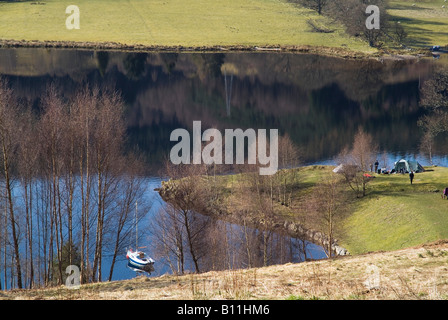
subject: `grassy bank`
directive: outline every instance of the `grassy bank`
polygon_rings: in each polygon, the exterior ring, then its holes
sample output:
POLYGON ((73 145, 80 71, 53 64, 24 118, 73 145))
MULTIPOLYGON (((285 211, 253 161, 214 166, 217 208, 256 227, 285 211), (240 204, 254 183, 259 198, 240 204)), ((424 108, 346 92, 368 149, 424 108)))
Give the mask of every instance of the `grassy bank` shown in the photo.
POLYGON ((118 0, 102 0, 96 1, 80 0, 75 3, 80 8, 80 30, 66 30, 65 21, 68 16, 65 12, 67 3, 59 0, 49 0, 40 2, 0 2, 0 39, 55 41, 98 42, 115 42, 129 45, 202 47, 219 46, 298 46, 305 45, 343 48, 356 51, 375 52, 363 42, 347 36, 342 27, 310 10, 301 8, 282 0, 229 0, 224 4, 218 1, 206 0, 195 1, 187 3, 181 0, 134 0, 130 1, 118 0), (310 18, 323 25, 331 25, 336 31, 332 33, 314 33, 306 21, 310 18))
MULTIPOLYGON (((299 7, 284 0, 229 0, 225 4, 210 0, 203 0, 186 3, 181 0, 131 0, 100 0, 96 1, 80 0, 75 3, 80 9, 80 30, 67 30, 65 24, 67 3, 59 0, 37 1, 0 2, 0 40, 55 42, 66 42, 74 46, 81 46, 86 43, 89 48, 96 43, 112 43, 130 46, 140 45, 148 47, 169 47, 207 48, 219 46, 226 47, 240 46, 244 47, 265 46, 285 47, 304 46, 335 48, 358 52, 373 53, 377 50, 370 48, 365 41, 351 37, 346 34, 342 25, 311 10, 299 7), (310 19, 315 24, 335 31, 332 33, 316 33, 308 23, 310 19)), ((419 1, 415 7, 412 0, 391 1, 389 11, 394 21, 400 21, 409 35, 406 44, 414 47, 427 46, 435 44, 448 45, 447 23, 448 8, 441 8, 442 2, 438 0, 419 1)), ((20 42, 8 42, 16 45, 20 42)))
POLYGON ((370 183, 368 194, 365 198, 359 199, 355 205, 353 211, 344 222, 345 230, 343 241, 352 253, 358 253, 381 250, 394 250, 444 238, 448 238, 448 200, 441 199, 441 191, 448 186, 448 168, 442 167, 433 167, 422 173, 417 173, 413 185, 410 184, 408 175, 397 174, 393 175, 379 175, 370 183))
POLYGON ((442 0, 404 0, 398 1, 392 0, 390 3, 390 8, 388 12, 392 17, 392 21, 399 21, 409 35, 405 42, 408 46, 415 47, 438 45, 448 45, 448 5, 442 0))
POLYGON ((0 292, 0 299, 66 300, 111 300, 115 299, 130 300, 191 300, 230 299, 257 300, 340 299, 358 300, 363 299, 385 299, 390 300, 401 299, 448 299, 448 275, 447 270, 448 244, 445 240, 440 242, 398 251, 384 252, 327 260, 323 260, 242 270, 211 272, 181 276, 167 275, 153 278, 139 277, 131 280, 117 281, 83 285, 78 289, 68 289, 64 286, 53 288, 0 292), (376 272, 379 281, 375 280, 372 270, 376 272))
MULTIPOLYGON (((346 185, 346 192, 348 196, 346 213, 341 221, 337 225, 337 235, 338 243, 352 254, 361 254, 374 251, 388 250, 396 250, 448 238, 448 200, 441 198, 442 190, 448 186, 448 167, 428 167, 425 172, 417 173, 411 186, 408 174, 374 174, 375 178, 368 183, 366 197, 356 197, 355 193, 346 185)), ((281 171, 289 189, 294 186, 291 205, 283 206, 279 201, 274 200, 274 211, 276 215, 277 222, 283 225, 283 221, 288 220, 299 221, 306 229, 325 231, 315 219, 310 218, 312 214, 307 203, 311 195, 315 193, 319 183, 324 182, 327 176, 336 174, 332 172, 333 166, 326 166, 316 165, 281 171), (287 178, 290 174, 295 178, 287 178)), ((221 176, 221 204, 217 205, 221 212, 226 212, 230 217, 239 210, 250 204, 239 196, 240 192, 246 192, 239 189, 242 181, 248 181, 244 176, 240 175, 221 176)), ((246 208, 250 212, 257 209, 246 208)), ((214 211, 214 205, 209 210, 214 211)))
MULTIPOLYGON (((441 199, 441 191, 448 186, 448 168, 442 167, 429 167, 425 172, 416 174, 412 186, 408 174, 376 175, 368 185, 367 196, 360 198, 355 198, 349 207, 349 212, 340 224, 341 230, 338 236, 340 245, 348 249, 351 254, 359 254, 372 251, 400 249, 442 239, 448 238, 448 200, 441 199)), ((311 190, 316 183, 324 176, 331 174, 332 167, 305 167, 300 174, 299 180, 311 190)))
MULTIPOLYGON (((448 168, 442 167, 429 167, 425 172, 416 174, 412 186, 408 174, 376 175, 368 185, 367 196, 355 199, 350 205, 349 212, 340 224, 341 230, 338 238, 341 245, 349 250, 352 255, 381 250, 395 250, 404 248, 442 239, 448 238, 448 200, 441 199, 441 191, 448 186, 448 168)), ((305 167, 300 174, 299 180, 311 189, 325 175, 332 174, 331 167, 305 167)))

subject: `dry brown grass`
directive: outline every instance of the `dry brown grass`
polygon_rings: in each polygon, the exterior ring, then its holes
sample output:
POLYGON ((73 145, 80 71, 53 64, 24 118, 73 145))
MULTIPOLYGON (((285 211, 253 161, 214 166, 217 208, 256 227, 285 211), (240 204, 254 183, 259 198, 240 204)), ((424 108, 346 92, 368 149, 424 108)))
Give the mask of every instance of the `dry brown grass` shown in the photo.
POLYGON ((365 299, 374 300, 433 299, 448 299, 448 241, 440 241, 432 244, 389 252, 378 252, 329 260, 325 260, 241 270, 213 272, 180 276, 166 275, 155 278, 140 277, 130 280, 84 285, 79 289, 71 290, 63 287, 35 290, 15 290, 0 294, 0 299, 71 299, 94 300, 112 299, 131 300, 188 300, 231 299, 248 300, 273 299, 277 300, 292 299, 365 299), (369 288, 365 281, 370 278, 369 271, 378 270, 379 282, 369 288))

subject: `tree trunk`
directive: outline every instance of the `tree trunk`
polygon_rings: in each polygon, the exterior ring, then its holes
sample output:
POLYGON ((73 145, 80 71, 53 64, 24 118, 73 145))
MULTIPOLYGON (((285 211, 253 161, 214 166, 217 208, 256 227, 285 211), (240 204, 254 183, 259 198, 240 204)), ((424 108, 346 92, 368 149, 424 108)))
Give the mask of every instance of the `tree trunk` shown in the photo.
POLYGON ((194 262, 196 273, 200 273, 198 259, 196 254, 195 247, 191 230, 191 228, 190 224, 188 220, 188 210, 182 210, 182 211, 184 218, 185 227, 187 234, 187 239, 189 246, 189 250, 192 257, 193 262, 194 262))
POLYGON ((4 171, 8 205, 12 231, 13 243, 14 250, 15 254, 14 259, 15 257, 15 261, 17 276, 17 285, 19 289, 22 289, 22 274, 20 260, 19 245, 14 212, 12 194, 12 188, 10 178, 7 148, 5 142, 5 137, 2 137, 3 159, 4 171))

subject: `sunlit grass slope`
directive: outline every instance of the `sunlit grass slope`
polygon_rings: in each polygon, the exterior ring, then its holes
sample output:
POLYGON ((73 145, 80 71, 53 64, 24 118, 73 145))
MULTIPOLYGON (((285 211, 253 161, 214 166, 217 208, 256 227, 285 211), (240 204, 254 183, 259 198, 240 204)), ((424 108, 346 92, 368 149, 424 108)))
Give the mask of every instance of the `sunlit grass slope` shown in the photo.
POLYGON ((416 174, 414 182, 411 186, 408 174, 378 175, 369 185, 368 195, 355 203, 353 211, 344 222, 346 232, 342 239, 343 244, 353 253, 359 253, 382 250, 394 250, 446 238, 448 237, 448 200, 441 198, 441 191, 448 186, 448 168, 440 167, 429 168, 426 172, 416 174))
MULTIPOLYGON (((374 174, 374 178, 368 183, 366 196, 357 198, 354 192, 347 186, 348 196, 346 213, 341 221, 337 223, 337 237, 341 246, 348 249, 351 254, 358 254, 375 251, 389 251, 401 249, 443 239, 448 239, 448 200, 441 197, 442 190, 448 186, 448 167, 427 167, 425 172, 416 174, 412 186, 408 174, 374 174)), ((321 182, 325 182, 330 175, 335 175, 332 171, 333 166, 323 166, 318 165, 302 167, 296 172, 299 189, 297 189, 293 206, 289 213, 280 210, 284 214, 297 215, 310 195, 312 195, 321 182)), ((231 184, 241 179, 240 175, 225 177, 231 184)), ((319 225, 306 226, 319 229, 319 225)), ((292 172, 298 169, 287 169, 292 172)), ((304 209, 307 215, 312 214, 304 209)))
POLYGON ((409 35, 405 43, 410 46, 414 46, 418 47, 423 46, 441 45, 443 46, 448 45, 448 4, 442 0, 404 0, 398 1, 392 0, 390 3, 390 8, 388 12, 392 17, 394 21, 399 21, 409 35))
POLYGON ((347 36, 340 24, 336 25, 326 18, 318 16, 314 11, 298 7, 283 0, 230 0, 226 1, 204 0, 189 1, 181 0, 95 0, 79 0, 73 3, 59 0, 50 0, 39 2, 0 2, 0 39, 73 41, 90 42, 115 42, 132 45, 137 44, 160 46, 221 46, 244 45, 250 46, 281 45, 289 46, 302 45, 341 47, 357 51, 372 51, 365 42, 347 36), (65 21, 68 16, 64 11, 69 4, 76 4, 80 10, 80 30, 66 30, 65 21), (307 22, 310 18, 319 23, 336 31, 332 33, 321 33, 313 32, 307 22))

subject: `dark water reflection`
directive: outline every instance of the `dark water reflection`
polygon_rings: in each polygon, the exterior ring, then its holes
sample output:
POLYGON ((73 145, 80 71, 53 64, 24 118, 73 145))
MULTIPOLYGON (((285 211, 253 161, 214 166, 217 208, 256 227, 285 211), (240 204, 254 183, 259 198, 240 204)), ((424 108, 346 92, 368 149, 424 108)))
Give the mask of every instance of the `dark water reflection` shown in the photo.
POLYGON ((121 91, 127 104, 126 114, 131 147, 137 146, 144 151, 149 165, 157 166, 170 149, 169 134, 176 128, 191 128, 194 120, 202 120, 202 127, 231 128, 278 128, 281 134, 287 133, 302 150, 304 163, 310 163, 331 159, 345 146, 352 142, 354 134, 360 126, 372 134, 379 143, 382 150, 389 152, 416 153, 420 134, 416 121, 421 112, 418 106, 420 85, 431 73, 434 64, 433 60, 355 61, 311 55, 259 53, 149 53, 97 52, 77 50, 23 49, 1 49, 0 54, 0 73, 9 79, 17 93, 38 103, 40 95, 50 82, 58 83, 66 96, 72 95, 78 86, 86 82, 115 87, 121 91))
MULTIPOLYGON (((120 90, 126 103, 126 115, 129 137, 129 148, 138 147, 145 154, 151 176, 157 176, 156 171, 171 148, 169 140, 172 130, 179 128, 191 129, 194 120, 200 120, 203 128, 277 128, 281 134, 288 134, 301 149, 303 163, 324 163, 330 161, 346 146, 352 143, 353 137, 359 127, 364 127, 378 142, 381 148, 392 160, 406 155, 416 157, 421 133, 416 122, 422 112, 418 105, 420 85, 430 76, 436 62, 431 60, 418 60, 360 61, 300 54, 278 53, 140 53, 20 48, 22 49, 0 49, 0 74, 8 79, 16 93, 22 98, 30 100, 37 109, 41 95, 50 83, 56 83, 67 98, 74 94, 78 87, 86 83, 108 86, 120 90)), ((115 278, 122 279, 134 276, 118 264, 115 278)), ((435 147, 442 162, 447 151, 443 140, 435 147)), ((154 188, 161 182, 156 178, 154 188)))

